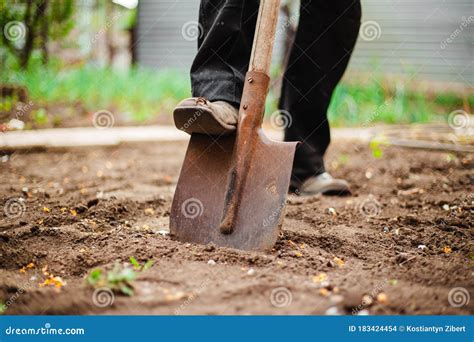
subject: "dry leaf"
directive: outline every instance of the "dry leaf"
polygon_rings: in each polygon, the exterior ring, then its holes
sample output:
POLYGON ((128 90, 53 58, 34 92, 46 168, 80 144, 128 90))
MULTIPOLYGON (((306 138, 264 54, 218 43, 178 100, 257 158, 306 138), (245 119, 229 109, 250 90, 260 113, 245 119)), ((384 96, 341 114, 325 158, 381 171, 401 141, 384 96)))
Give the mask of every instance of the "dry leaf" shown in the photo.
POLYGON ((60 277, 56 276, 50 275, 44 282, 40 284, 40 287, 49 286, 54 286, 57 290, 62 289, 60 288, 66 285, 66 283, 60 277))
POLYGON ((320 288, 319 290, 319 294, 324 297, 328 297, 330 293, 329 294, 329 290, 325 288, 320 288))
POLYGON ((388 298, 386 294, 384 293, 379 293, 377 296, 377 302, 382 303, 380 304, 384 304, 388 302, 388 298))

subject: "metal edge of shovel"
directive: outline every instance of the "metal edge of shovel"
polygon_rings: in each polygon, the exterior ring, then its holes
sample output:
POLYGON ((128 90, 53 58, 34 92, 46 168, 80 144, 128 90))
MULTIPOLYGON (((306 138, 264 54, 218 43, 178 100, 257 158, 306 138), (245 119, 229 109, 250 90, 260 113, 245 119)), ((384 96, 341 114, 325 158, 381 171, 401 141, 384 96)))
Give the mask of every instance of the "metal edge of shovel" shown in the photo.
POLYGON ((219 137, 193 133, 190 140, 179 178, 170 213, 170 229, 172 236, 182 241, 203 244, 213 243, 219 246, 248 250, 266 251, 272 248, 277 240, 284 212, 295 150, 296 142, 278 142, 268 139, 261 129, 267 92, 269 87, 269 71, 280 0, 261 0, 249 69, 247 74, 239 112, 239 121, 236 135, 219 137))

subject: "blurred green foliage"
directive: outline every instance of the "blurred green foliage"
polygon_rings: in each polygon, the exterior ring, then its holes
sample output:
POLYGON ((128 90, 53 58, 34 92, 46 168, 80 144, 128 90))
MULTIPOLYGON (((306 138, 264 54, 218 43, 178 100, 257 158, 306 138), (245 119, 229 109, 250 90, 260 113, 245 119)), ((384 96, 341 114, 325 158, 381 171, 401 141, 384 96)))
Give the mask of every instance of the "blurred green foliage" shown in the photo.
POLYGON ((74 26, 73 16, 75 7, 75 0, 32 0, 26 1, 0 0, 0 27, 3 28, 3 33, 0 37, 0 64, 4 69, 6 56, 13 56, 19 68, 26 69, 33 54, 40 54, 43 63, 46 64, 49 59, 48 42, 59 40, 67 35, 74 26))
MULTIPOLYGON (((26 86, 31 98, 36 105, 46 107, 51 104, 72 105, 79 103, 90 112, 105 109, 124 114, 131 119, 138 122, 154 118, 158 115, 170 115, 175 105, 182 99, 190 96, 190 80, 187 71, 167 70, 155 71, 138 67, 134 67, 126 71, 117 71, 110 68, 101 68, 88 64, 65 67, 53 61, 46 67, 33 61, 27 70, 15 70, 10 68, 0 74, 0 82, 26 86)), ((359 85, 342 83, 337 87, 329 109, 329 119, 334 126, 366 126, 378 123, 422 123, 437 120, 445 120, 446 115, 452 111, 463 107, 463 97, 454 93, 443 93, 431 95, 411 89, 400 82, 390 92, 383 88, 381 79, 359 85)), ((267 115, 276 111, 278 88, 270 90, 266 111, 267 115)), ((467 99, 470 106, 474 106, 474 94, 467 99)), ((42 115, 36 115, 35 120, 45 120, 42 115)))
POLYGON ((186 73, 169 70, 159 72, 155 72, 138 67, 134 67, 126 71, 117 71, 110 68, 103 68, 92 65, 65 67, 53 62, 47 67, 36 65, 33 60, 28 70, 9 70, 5 73, 0 74, 0 82, 6 84, 12 84, 24 86, 28 89, 29 96, 37 106, 45 106, 53 104, 70 104, 81 103, 88 111, 93 112, 103 109, 107 109, 117 113, 128 113, 133 120, 140 121, 149 119, 161 113, 170 113, 178 100, 189 96, 190 90, 190 80, 186 73))

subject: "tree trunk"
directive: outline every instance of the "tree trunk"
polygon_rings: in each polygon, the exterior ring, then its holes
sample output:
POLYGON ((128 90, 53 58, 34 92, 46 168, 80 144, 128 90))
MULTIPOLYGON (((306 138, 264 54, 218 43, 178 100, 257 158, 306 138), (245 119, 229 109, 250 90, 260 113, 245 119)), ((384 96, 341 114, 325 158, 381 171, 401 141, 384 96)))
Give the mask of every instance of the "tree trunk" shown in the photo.
POLYGON ((43 12, 43 14, 41 18, 42 22, 41 29, 41 39, 42 61, 44 65, 48 64, 49 60, 48 42, 49 40, 49 19, 47 16, 47 12, 48 8, 49 0, 43 0, 44 7, 43 12))
POLYGON ((32 50, 33 46, 34 34, 35 36, 34 29, 35 29, 34 20, 31 20, 33 8, 35 5, 32 0, 27 0, 27 7, 25 15, 24 23, 27 29, 25 39, 25 44, 22 49, 20 53, 20 68, 24 70, 27 66, 32 50))

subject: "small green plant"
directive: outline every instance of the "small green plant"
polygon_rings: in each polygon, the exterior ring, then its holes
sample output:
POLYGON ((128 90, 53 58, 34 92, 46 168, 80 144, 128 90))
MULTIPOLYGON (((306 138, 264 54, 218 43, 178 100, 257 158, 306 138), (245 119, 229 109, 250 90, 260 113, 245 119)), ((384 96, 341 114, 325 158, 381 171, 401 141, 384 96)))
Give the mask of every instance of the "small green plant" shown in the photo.
POLYGON ((134 294, 132 282, 137 278, 137 272, 141 272, 150 268, 153 264, 152 259, 141 265, 133 256, 129 259, 133 268, 119 263, 115 264, 112 270, 106 271, 100 268, 94 269, 90 272, 87 278, 87 283, 94 288, 100 288, 105 287, 109 288, 113 291, 126 295, 131 296, 134 294))
POLYGON ((0 99, 0 111, 4 111, 7 112, 11 111, 14 107, 14 104, 18 101, 14 98, 2 98, 4 99, 0 99))
POLYGON ((136 272, 132 269, 128 267, 123 266, 116 262, 113 269, 106 272, 101 269, 93 269, 87 278, 87 281, 92 287, 97 288, 107 287, 116 292, 131 296, 134 294, 133 287, 131 283, 136 277, 136 272))
POLYGON ((43 108, 39 108, 39 109, 35 111, 32 115, 33 118, 36 124, 40 125, 44 125, 48 123, 48 117, 45 109, 43 108))
POLYGON ((7 308, 6 304, 5 304, 2 302, 0 302, 0 315, 4 314, 6 312, 7 308))
POLYGON ((131 256, 129 259, 131 263, 135 270, 140 271, 145 271, 151 267, 153 266, 153 260, 149 260, 145 263, 142 265, 137 261, 135 257, 131 256))
POLYGON ((383 147, 388 145, 388 143, 385 137, 383 136, 377 136, 372 139, 369 144, 369 148, 371 149, 373 157, 377 159, 378 159, 382 158, 383 152, 383 147))

